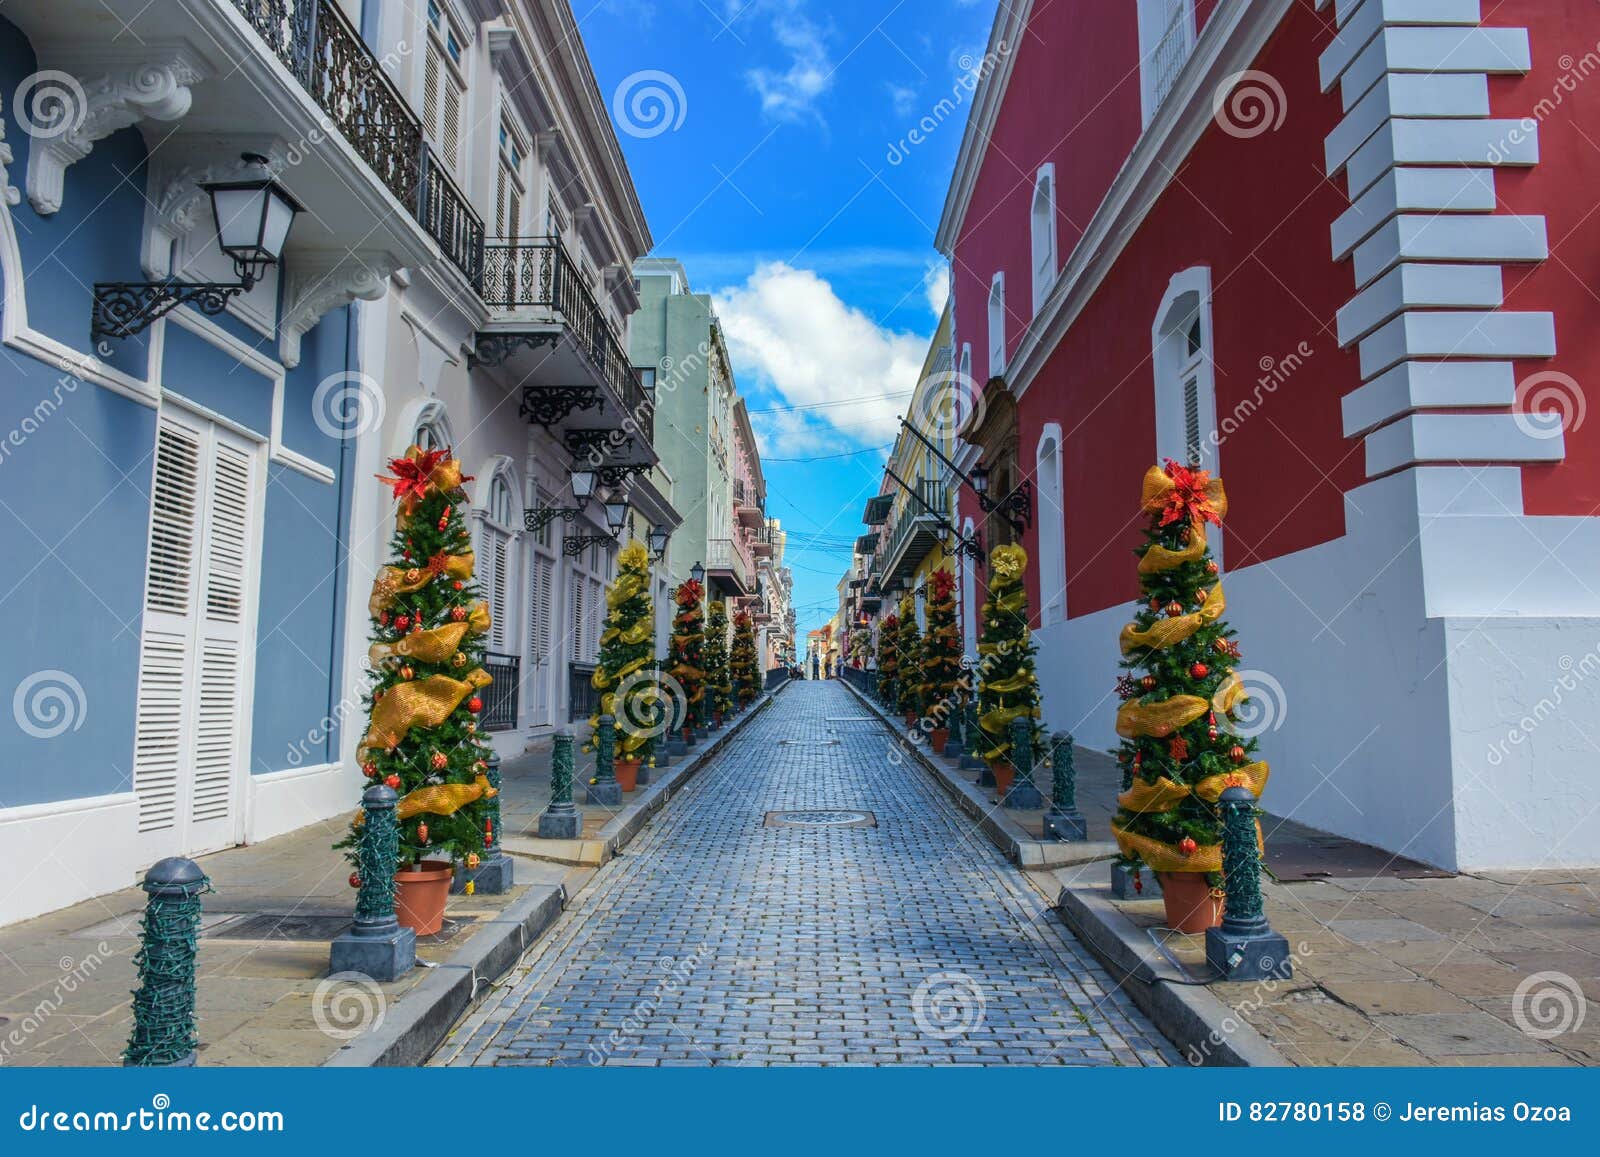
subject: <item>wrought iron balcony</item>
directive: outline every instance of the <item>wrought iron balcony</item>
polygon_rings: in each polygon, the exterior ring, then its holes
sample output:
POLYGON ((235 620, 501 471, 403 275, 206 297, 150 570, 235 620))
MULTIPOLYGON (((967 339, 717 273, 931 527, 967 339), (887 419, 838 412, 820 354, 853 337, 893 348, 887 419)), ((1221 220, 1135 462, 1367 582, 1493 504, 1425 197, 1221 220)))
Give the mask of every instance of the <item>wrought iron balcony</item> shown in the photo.
POLYGON ((479 335, 480 349, 487 349, 490 342, 510 343, 526 336, 525 345, 548 335, 533 332, 539 327, 555 325, 565 330, 608 388, 622 414, 636 425, 644 443, 653 443, 654 399, 645 387, 590 288, 557 237, 496 238, 484 244, 479 293, 491 310, 514 317, 496 317, 496 328, 479 335), (516 322, 528 322, 527 334, 516 322))
POLYGON ((705 565, 708 572, 719 572, 730 577, 740 593, 749 592, 753 586, 753 565, 747 549, 742 541, 736 539, 721 538, 708 540, 705 565))
POLYGON ((915 482, 915 494, 909 496, 891 530, 881 556, 884 574, 892 580, 909 574, 938 543, 948 524, 949 505, 947 490, 943 482, 935 479, 920 479, 915 482))
POLYGON ((280 61, 294 75, 373 173, 440 246, 445 256, 475 285, 481 268, 484 231, 481 219, 442 167, 435 163, 423 136, 421 123, 341 9, 333 0, 233 0, 234 5, 280 61))

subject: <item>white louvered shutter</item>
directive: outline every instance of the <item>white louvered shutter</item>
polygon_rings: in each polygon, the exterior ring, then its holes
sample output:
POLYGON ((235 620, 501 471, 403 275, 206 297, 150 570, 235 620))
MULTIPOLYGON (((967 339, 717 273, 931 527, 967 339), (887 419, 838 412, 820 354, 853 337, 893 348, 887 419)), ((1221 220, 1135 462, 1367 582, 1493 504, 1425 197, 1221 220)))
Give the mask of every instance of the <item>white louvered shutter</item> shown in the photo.
POLYGON ((423 119, 428 134, 442 146, 440 131, 440 97, 441 79, 444 67, 440 51, 430 38, 426 49, 424 67, 423 119))
POLYGON ((453 170, 458 168, 460 153, 460 137, 462 93, 452 74, 445 72, 442 83, 442 98, 443 108, 440 144, 448 165, 453 170))
POLYGON ((198 429, 164 414, 158 427, 142 648, 138 686, 133 777, 145 858, 198 854, 233 844, 237 835, 237 782, 242 770, 243 695, 248 656, 246 611, 257 535, 253 517, 255 455, 249 445, 207 424, 198 429))
POLYGON ((589 611, 586 622, 586 644, 589 662, 597 662, 599 654, 599 638, 606 614, 604 598, 604 584, 598 579, 592 577, 589 581, 588 601, 589 611))
POLYGON ((480 561, 483 582, 491 615, 491 625, 488 641, 489 650, 504 653, 508 650, 510 637, 509 608, 510 597, 509 570, 510 538, 505 532, 485 523, 481 528, 480 561))
POLYGON ((573 570, 568 576, 568 602, 570 610, 570 654, 572 661, 581 662, 586 660, 584 599, 585 585, 585 578, 573 570))

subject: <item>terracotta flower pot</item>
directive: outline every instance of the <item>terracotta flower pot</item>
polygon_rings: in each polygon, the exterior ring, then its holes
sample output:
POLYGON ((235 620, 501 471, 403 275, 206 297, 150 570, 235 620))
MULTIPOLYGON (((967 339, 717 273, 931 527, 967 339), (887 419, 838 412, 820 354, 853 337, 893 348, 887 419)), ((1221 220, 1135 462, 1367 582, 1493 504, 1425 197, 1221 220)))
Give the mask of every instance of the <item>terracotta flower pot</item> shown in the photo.
POLYGON ((713 710, 713 723, 714 727, 720 729, 723 722, 723 713, 719 710, 713 710))
POLYGON ((615 778, 623 792, 631 792, 636 789, 641 760, 635 758, 631 759, 615 759, 613 764, 615 778))
POLYGON ((944 754, 949 736, 949 728, 933 728, 930 733, 930 740, 935 754, 944 754))
POLYGON ((1172 930, 1184 933, 1197 934, 1222 923, 1223 897, 1220 891, 1214 891, 1203 872, 1161 872, 1157 874, 1161 885, 1167 924, 1172 930))
POLYGON ((682 740, 686 746, 692 746, 695 741, 694 736, 694 730, 692 725, 686 725, 681 729, 682 740))
POLYGON ((914 711, 908 711, 904 713, 905 722, 908 727, 914 727, 918 724, 919 717, 918 713, 914 711))
POLYGON ((1015 769, 1009 762, 998 760, 989 760, 989 766, 995 780, 999 796, 1003 799, 1008 792, 1015 774, 1015 769))
POLYGON ((413 929, 418 936, 430 935, 438 932, 442 926, 445 908, 454 871, 451 862, 427 860, 415 865, 399 869, 395 876, 396 891, 395 900, 397 920, 401 926, 413 929))

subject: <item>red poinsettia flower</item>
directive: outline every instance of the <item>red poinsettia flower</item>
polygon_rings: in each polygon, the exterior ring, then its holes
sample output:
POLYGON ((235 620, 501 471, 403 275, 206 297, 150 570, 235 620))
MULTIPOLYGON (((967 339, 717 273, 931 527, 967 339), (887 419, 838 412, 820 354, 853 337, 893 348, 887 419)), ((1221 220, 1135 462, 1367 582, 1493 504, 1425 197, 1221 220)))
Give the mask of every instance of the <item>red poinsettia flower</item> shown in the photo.
POLYGON ((1220 526, 1221 519, 1215 507, 1210 490, 1211 482, 1208 471, 1185 466, 1171 459, 1164 461, 1164 471, 1173 484, 1172 490, 1167 494, 1159 525, 1164 526, 1179 522, 1193 523, 1207 521, 1220 526))
POLYGON ((426 497, 430 479, 434 471, 448 456, 448 450, 431 450, 419 453, 416 457, 400 457, 389 460, 389 468, 393 476, 379 476, 380 480, 390 485, 397 500, 415 499, 419 500, 426 497))

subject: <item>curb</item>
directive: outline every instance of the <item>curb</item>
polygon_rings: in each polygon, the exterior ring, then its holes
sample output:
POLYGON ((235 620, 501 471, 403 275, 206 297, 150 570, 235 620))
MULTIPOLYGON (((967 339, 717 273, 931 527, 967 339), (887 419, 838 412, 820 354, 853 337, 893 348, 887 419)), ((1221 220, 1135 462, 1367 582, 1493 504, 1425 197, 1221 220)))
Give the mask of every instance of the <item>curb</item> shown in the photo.
MULTIPOLYGON (((1101 842, 1067 842, 1035 838, 990 801, 979 788, 927 752, 921 744, 904 741, 903 750, 929 772, 962 811, 977 821, 982 831, 1008 859, 1025 869, 1052 869, 1108 859, 1115 855, 1115 845, 1101 842)), ((900 722, 891 718, 878 705, 847 681, 840 681, 898 737, 904 740, 905 734, 900 722)))
POLYGON ((458 952, 437 967, 420 983, 395 1000, 377 1030, 366 1033, 343 1046, 322 1067, 414 1066, 425 1062, 460 1017, 489 985, 510 970, 526 949, 553 924, 564 908, 568 897, 561 885, 535 885, 493 920, 485 922, 458 952))
MULTIPOLYGON (((396 999, 377 1030, 365 1034, 341 1047, 322 1067, 374 1067, 422 1065, 487 988, 511 970, 529 947, 556 922, 569 898, 561 885, 534 885, 494 919, 484 923, 454 956, 432 970, 423 981, 396 999)), ((602 864, 633 839, 644 826, 709 760, 782 692, 787 682, 762 697, 714 741, 673 769, 603 827, 592 842, 604 845, 602 864)))
POLYGON ((1176 971, 1145 934, 1116 907, 1107 884, 1062 889, 1056 902, 1056 914, 1107 969, 1119 986, 1185 1056, 1189 1063, 1200 1067, 1293 1067, 1288 1060, 1264 1037, 1222 1002, 1205 984, 1196 983, 1176 971))
POLYGON ((687 755, 681 763, 652 773, 652 783, 636 792, 623 809, 609 819, 593 837, 579 840, 541 840, 535 836, 519 835, 502 840, 502 846, 512 854, 536 860, 588 867, 598 867, 610 861, 636 837, 650 819, 658 812, 729 742, 766 708, 790 684, 790 680, 758 698, 749 709, 727 723, 707 745, 687 755), (572 850, 576 855, 554 855, 557 850, 572 850))
MULTIPOLYGON (((1205 984, 1198 984, 1176 971, 1148 939, 1111 901, 1109 885, 1062 888, 1055 904, 1056 915, 1110 973, 1116 982, 1192 1065, 1206 1067, 1292 1067, 1285 1057, 1250 1025, 1231 1011, 1205 984)), ((1046 869, 1109 860, 1116 854, 1114 845, 1035 841, 973 785, 911 742, 904 749, 942 786, 961 810, 977 820, 984 833, 1013 862, 1025 869, 1046 869), (1081 849, 1076 857, 1060 858, 1050 855, 1053 849, 1081 849)), ((842 681, 864 706, 899 735, 901 726, 849 681, 842 681)))

